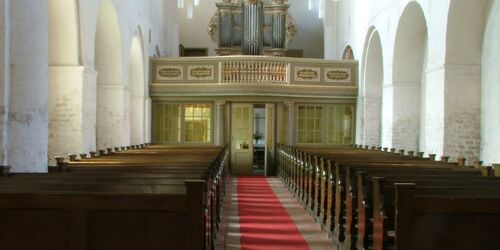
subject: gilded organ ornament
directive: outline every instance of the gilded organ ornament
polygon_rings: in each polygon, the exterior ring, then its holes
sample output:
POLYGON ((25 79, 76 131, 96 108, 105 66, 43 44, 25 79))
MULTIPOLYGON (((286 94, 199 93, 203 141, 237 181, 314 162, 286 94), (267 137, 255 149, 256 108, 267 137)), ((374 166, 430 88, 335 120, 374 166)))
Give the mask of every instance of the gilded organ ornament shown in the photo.
POLYGON ((218 42, 218 26, 219 14, 217 11, 211 18, 209 22, 209 24, 207 28, 207 32, 209 35, 212 41, 216 43, 218 42))

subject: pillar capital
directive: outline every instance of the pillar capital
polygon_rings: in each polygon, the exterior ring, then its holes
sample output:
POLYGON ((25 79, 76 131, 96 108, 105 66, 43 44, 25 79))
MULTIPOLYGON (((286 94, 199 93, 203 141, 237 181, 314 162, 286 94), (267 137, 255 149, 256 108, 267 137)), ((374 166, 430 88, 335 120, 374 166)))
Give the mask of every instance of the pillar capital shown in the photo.
POLYGON ((220 106, 222 106, 226 104, 226 101, 224 100, 216 100, 215 103, 215 105, 220 106))

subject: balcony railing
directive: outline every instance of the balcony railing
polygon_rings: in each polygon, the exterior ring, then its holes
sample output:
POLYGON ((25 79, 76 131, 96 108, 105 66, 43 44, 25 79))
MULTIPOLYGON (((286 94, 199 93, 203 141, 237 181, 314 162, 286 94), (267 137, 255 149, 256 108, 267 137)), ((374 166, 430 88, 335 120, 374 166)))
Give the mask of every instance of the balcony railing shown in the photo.
POLYGON ((225 61, 221 62, 221 83, 261 83, 284 84, 288 84, 287 73, 287 62, 277 62, 260 60, 258 61, 225 61))
POLYGON ((151 58, 151 84, 238 84, 253 85, 257 84, 268 85, 293 85, 312 86, 316 85, 325 86, 357 86, 357 79, 358 65, 357 61, 337 61, 314 59, 255 56, 226 56, 222 57, 194 57, 172 58, 151 58))

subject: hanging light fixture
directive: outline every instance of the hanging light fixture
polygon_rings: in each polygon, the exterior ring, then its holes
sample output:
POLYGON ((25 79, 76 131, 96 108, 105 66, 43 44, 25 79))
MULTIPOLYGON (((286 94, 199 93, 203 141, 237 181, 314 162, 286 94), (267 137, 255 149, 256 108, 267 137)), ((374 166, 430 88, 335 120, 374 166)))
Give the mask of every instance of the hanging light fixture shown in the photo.
POLYGON ((325 14, 325 0, 319 0, 318 7, 318 17, 319 19, 323 19, 325 14))
POLYGON ((193 4, 189 3, 187 7, 187 18, 189 19, 193 19, 193 4))

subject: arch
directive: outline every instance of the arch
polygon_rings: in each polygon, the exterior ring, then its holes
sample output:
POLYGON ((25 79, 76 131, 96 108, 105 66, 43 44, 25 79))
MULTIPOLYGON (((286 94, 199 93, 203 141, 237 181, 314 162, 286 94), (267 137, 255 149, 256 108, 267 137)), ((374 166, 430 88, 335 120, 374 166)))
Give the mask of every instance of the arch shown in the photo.
POLYGON ((361 110, 363 113, 361 129, 362 137, 362 144, 367 145, 381 145, 381 139, 382 96, 383 84, 383 59, 382 46, 379 33, 376 29, 371 29, 367 35, 364 55, 362 72, 363 76, 362 89, 361 93, 363 106, 361 110))
POLYGON ((479 159, 481 137, 480 133, 481 125, 481 62, 486 13, 489 0, 478 0, 476 1, 450 1, 447 23, 445 69, 446 73, 445 86, 446 92, 442 93, 444 100, 444 117, 440 119, 443 124, 443 153, 453 158, 467 157, 470 163, 479 159), (463 95, 456 93, 468 93, 463 95))
POLYGON ((129 70, 129 78, 130 104, 130 129, 131 135, 130 134, 131 145, 140 144, 145 142, 145 126, 146 122, 145 111, 145 90, 144 57, 142 42, 139 35, 133 38, 131 46, 129 70))
POLYGON ((354 59, 354 54, 351 46, 349 45, 348 44, 344 50, 342 58, 344 60, 354 60, 355 58, 354 59))
POLYGON ((49 20, 49 66, 73 66, 81 64, 80 53, 79 31, 78 12, 76 0, 48 0, 49 20))
POLYGON ((97 85, 97 115, 96 119, 97 147, 102 148, 117 146, 122 146, 128 144, 129 138, 129 133, 128 114, 126 111, 127 101, 123 79, 122 46, 122 42, 118 16, 115 8, 111 0, 104 0, 101 4, 98 17, 95 44, 95 67, 98 72, 97 85))
POLYGON ((421 126, 421 121, 425 121, 425 115, 422 98, 426 97, 420 93, 425 93, 426 80, 425 71, 427 67, 427 23, 421 6, 415 2, 411 2, 405 8, 399 20, 396 36, 394 51, 392 84, 391 88, 384 90, 392 92, 384 95, 384 131, 393 131, 390 136, 385 135, 387 146, 409 150, 418 150, 424 142, 422 140, 421 135, 425 134, 425 127, 421 126), (386 121, 393 123, 389 125, 386 121), (392 97, 392 101, 387 99, 392 97))
POLYGON ((489 165, 493 163, 500 163, 500 145, 499 143, 500 137, 500 73, 498 69, 500 66, 500 28, 498 24, 500 21, 500 1, 492 1, 484 34, 484 41, 482 57, 482 80, 481 93, 482 93, 481 102, 481 158, 484 162, 484 164, 489 165))

